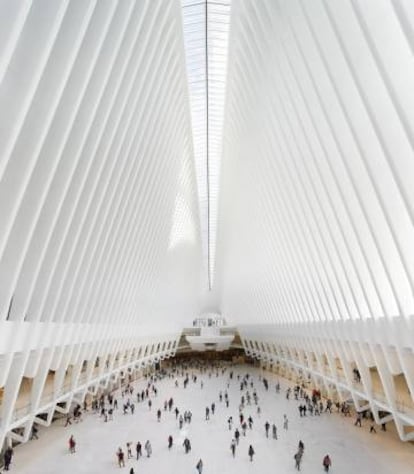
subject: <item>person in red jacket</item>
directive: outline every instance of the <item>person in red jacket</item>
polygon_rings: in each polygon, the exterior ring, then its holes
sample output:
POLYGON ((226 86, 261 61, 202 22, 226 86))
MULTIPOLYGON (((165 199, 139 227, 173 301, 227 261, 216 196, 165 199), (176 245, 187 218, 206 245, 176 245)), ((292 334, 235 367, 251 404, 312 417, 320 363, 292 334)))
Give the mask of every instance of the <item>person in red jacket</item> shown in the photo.
POLYGON ((73 435, 71 435, 69 439, 69 447, 70 453, 75 453, 76 442, 73 435))
POLYGON ((124 457, 125 459, 124 453, 121 447, 120 446, 116 453, 118 461, 119 468, 120 467, 125 467, 125 462, 124 457))
POLYGON ((329 455, 327 453, 323 459, 323 464, 325 472, 328 472, 330 467, 332 463, 332 462, 329 455))

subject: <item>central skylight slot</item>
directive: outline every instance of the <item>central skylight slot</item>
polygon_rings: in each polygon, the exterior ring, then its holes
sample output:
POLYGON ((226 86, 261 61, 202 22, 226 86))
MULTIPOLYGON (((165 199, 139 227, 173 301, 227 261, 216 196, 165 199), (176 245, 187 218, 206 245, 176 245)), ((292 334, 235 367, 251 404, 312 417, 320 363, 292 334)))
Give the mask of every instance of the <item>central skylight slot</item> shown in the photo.
POLYGON ((230 14, 230 6, 231 0, 182 0, 184 35, 192 120, 194 151, 199 200, 203 253, 209 289, 211 289, 214 269, 216 238, 218 194, 224 108, 230 14))

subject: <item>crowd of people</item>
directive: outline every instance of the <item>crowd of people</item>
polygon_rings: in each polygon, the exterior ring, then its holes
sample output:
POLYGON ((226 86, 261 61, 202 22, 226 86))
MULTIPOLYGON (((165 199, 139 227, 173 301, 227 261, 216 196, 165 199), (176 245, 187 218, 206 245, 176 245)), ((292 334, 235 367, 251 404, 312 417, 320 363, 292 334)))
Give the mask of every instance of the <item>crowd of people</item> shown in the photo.
MULTIPOLYGON (((244 374, 236 373, 231 365, 217 364, 207 364, 200 359, 180 364, 176 364, 166 370, 160 371, 146 376, 146 387, 137 391, 132 384, 128 384, 121 392, 123 415, 134 414, 135 410, 135 403, 140 404, 145 402, 150 412, 158 394, 157 383, 166 378, 174 379, 174 387, 186 389, 190 383, 198 384, 201 390, 204 386, 204 378, 224 376, 225 386, 217 393, 217 400, 213 400, 210 405, 206 406, 204 419, 207 423, 215 415, 217 402, 224 405, 228 409, 230 405, 229 387, 235 385, 239 386, 238 415, 238 421, 236 425, 232 414, 227 418, 227 426, 232 435, 230 446, 231 457, 235 458, 241 438, 247 437, 248 431, 253 430, 255 422, 250 410, 249 416, 245 416, 245 410, 254 406, 257 419, 261 414, 258 384, 262 384, 265 391, 269 391, 271 387, 267 378, 261 376, 257 378, 248 372, 244 374)), ((324 406, 318 391, 314 391, 311 395, 302 387, 296 385, 286 389, 286 399, 290 400, 292 393, 295 400, 300 402, 298 408, 300 417, 311 415, 320 415, 324 412, 331 413, 332 401, 327 400, 324 406)), ((181 411, 174 401, 174 397, 168 397, 156 411, 156 419, 160 423, 163 417, 163 412, 172 413, 177 421, 179 431, 191 423, 193 415, 190 409, 181 411)), ((150 458, 152 454, 152 446, 150 440, 146 440, 143 447, 140 441, 135 442, 135 456, 132 451, 134 443, 130 441, 126 442, 126 454, 121 446, 115 451, 118 467, 126 467, 126 460, 134 459, 138 460, 143 456, 142 449, 144 449, 146 457, 150 458)), ((118 402, 114 394, 110 393, 102 396, 92 402, 92 411, 106 422, 112 420, 114 411, 118 409, 118 402)), ((264 425, 264 437, 278 440, 278 432, 276 423, 265 420, 264 425)), ((304 444, 300 439, 297 452, 293 456, 296 469, 300 470, 304 452, 304 444)), ((190 439, 186 436, 182 443, 185 455, 190 453, 192 448, 190 439)), ((324 470, 328 472, 332 462, 330 457, 327 453, 323 458, 322 463, 324 470)), ((254 444, 248 444, 247 457, 252 463, 255 455, 254 444)), ((69 452, 75 453, 76 442, 72 434, 69 440, 69 452)), ((283 413, 282 424, 283 430, 287 431, 289 427, 289 418, 283 413)), ((203 459, 199 458, 195 467, 199 474, 203 471, 203 459)), ((171 433, 167 439, 167 447, 170 451, 174 445, 174 439, 171 433)), ((280 382, 275 384, 275 394, 279 394, 281 389, 280 382)), ((74 409, 79 419, 80 405, 74 409)), ((130 474, 135 474, 133 465, 130 469, 130 474)))
MULTIPOLYGON (((262 419, 261 394, 273 392, 276 397, 281 397, 281 384, 277 380, 274 386, 261 372, 246 371, 229 363, 209 363, 197 359, 179 363, 172 363, 162 370, 154 371, 135 383, 129 383, 120 390, 109 393, 103 393, 88 404, 84 402, 83 409, 78 403, 66 418, 65 428, 72 425, 72 419, 76 422, 82 421, 83 412, 91 413, 99 421, 106 423, 114 420, 114 416, 125 416, 134 415, 138 409, 153 413, 154 419, 162 426, 164 419, 175 419, 177 432, 171 432, 166 439, 166 446, 169 451, 178 446, 173 438, 179 439, 184 453, 189 454, 192 450, 192 444, 187 432, 194 416, 188 406, 183 409, 175 401, 172 390, 187 390, 189 386, 202 390, 209 379, 217 379, 217 394, 208 405, 204 407, 204 422, 209 423, 215 415, 219 405, 221 417, 226 411, 228 415, 224 419, 224 429, 229 430, 229 440, 230 456, 236 458, 242 439, 246 438, 246 459, 253 463, 256 455, 254 443, 249 435, 254 430, 261 432, 263 437, 277 441, 289 430, 289 419, 286 413, 280 416, 281 433, 278 432, 277 420, 268 418, 262 419), (163 380, 169 382, 169 394, 163 401, 158 396, 161 392, 158 387, 163 380)), ((334 406, 346 417, 349 412, 349 406, 345 403, 336 405, 331 399, 323 400, 318 390, 309 391, 299 384, 284 388, 286 401, 297 402, 298 418, 320 416, 331 413, 334 406)), ((153 451, 151 440, 147 439, 142 445, 140 441, 126 441, 124 446, 118 446, 114 451, 117 465, 122 468, 129 464, 130 474, 134 474, 135 465, 130 465, 135 461, 139 461, 141 457, 151 458, 153 451)), ((303 441, 299 440, 297 451, 293 453, 294 465, 297 470, 301 469, 305 451, 303 441)), ((332 465, 331 455, 323 452, 322 459, 323 468, 327 473, 332 465)), ((14 451, 10 448, 4 453, 4 464, 7 471, 10 467, 14 451)), ((70 455, 76 453, 77 443, 72 433, 68 442, 70 455)), ((198 457, 200 453, 197 449, 197 462, 194 468, 201 474, 206 460, 198 457)), ((358 414, 355 425, 361 426, 363 414, 358 414)), ((203 422, 198 416, 197 423, 203 422)))

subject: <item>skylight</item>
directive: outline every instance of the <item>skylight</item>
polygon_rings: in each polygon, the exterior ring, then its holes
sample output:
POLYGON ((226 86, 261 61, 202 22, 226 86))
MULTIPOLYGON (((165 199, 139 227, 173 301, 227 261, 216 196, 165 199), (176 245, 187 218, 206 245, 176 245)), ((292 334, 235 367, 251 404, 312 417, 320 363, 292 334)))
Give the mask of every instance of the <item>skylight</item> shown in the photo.
POLYGON ((230 0, 182 0, 184 35, 192 120, 194 150, 200 208, 201 229, 203 242, 203 253, 209 289, 211 288, 214 271, 216 236, 218 194, 222 140, 223 116, 224 110, 228 44, 230 16, 230 0))

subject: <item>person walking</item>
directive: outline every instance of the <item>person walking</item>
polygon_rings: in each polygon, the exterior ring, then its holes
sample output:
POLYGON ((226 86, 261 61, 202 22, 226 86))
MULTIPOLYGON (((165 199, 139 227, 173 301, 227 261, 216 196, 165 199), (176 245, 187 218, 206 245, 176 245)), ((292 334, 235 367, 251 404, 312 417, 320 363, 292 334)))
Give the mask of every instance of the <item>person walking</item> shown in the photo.
POLYGON ((146 451, 148 459, 151 456, 152 452, 152 448, 151 444, 149 440, 147 440, 144 447, 146 451))
POLYGON ((120 467, 125 467, 124 453, 121 447, 119 447, 116 453, 118 461, 119 468, 120 467))
POLYGON ((279 439, 277 437, 277 428, 275 424, 273 424, 272 427, 272 433, 273 439, 277 439, 275 440, 279 439))
POLYGON ((285 413, 284 415, 283 428, 286 430, 288 430, 288 419, 285 413))
POLYGON ((128 459, 129 459, 133 458, 132 451, 132 444, 131 442, 127 442, 126 444, 127 450, 127 455, 128 459))
POLYGON ((75 453, 76 452, 75 447, 76 449, 76 442, 73 435, 71 435, 69 439, 69 450, 71 454, 75 453))
POLYGON ((203 462, 201 458, 200 458, 196 465, 196 468, 199 474, 202 474, 203 466, 203 462))
POLYGON ((168 449, 172 449, 171 448, 173 444, 173 439, 172 435, 169 435, 168 438, 168 449))
POLYGON ((12 459, 14 453, 12 448, 10 447, 9 447, 5 450, 4 457, 4 466, 5 470, 9 470, 12 459))
POLYGON ((269 433, 270 423, 267 421, 266 420, 265 427, 266 438, 268 438, 269 433))
POLYGON ((183 444, 183 445, 185 449, 185 453, 188 454, 191 449, 191 444, 189 439, 187 438, 185 438, 183 444))
POLYGON ((136 445, 136 459, 139 460, 139 459, 142 455, 142 446, 139 440, 136 445))
POLYGON ((332 462, 329 455, 327 453, 323 459, 323 465, 325 472, 328 472, 330 467, 332 464, 332 462))
POLYGON ((250 458, 251 463, 253 461, 253 457, 255 453, 254 449, 253 449, 252 445, 249 445, 248 454, 250 458))
POLYGON ((253 425, 253 418, 250 416, 249 415, 248 420, 249 429, 252 429, 253 425))
POLYGON ((230 431, 232 429, 233 419, 231 415, 228 419, 228 427, 230 431))
POLYGON ((300 471, 300 467, 302 459, 303 453, 304 452, 299 450, 294 456, 296 470, 300 471))
POLYGON ((235 457, 236 447, 236 440, 233 438, 230 446, 233 458, 235 457))

